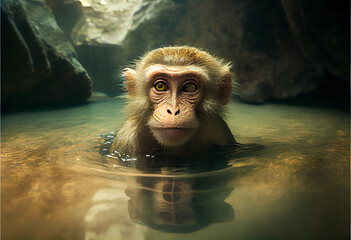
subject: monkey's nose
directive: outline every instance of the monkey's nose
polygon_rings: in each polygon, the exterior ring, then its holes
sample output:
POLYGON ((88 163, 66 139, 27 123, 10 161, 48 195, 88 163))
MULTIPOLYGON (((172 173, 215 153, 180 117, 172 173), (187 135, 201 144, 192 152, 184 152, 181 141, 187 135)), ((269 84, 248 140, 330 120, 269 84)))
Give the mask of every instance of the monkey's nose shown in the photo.
POLYGON ((167 108, 167 113, 172 114, 173 114, 173 111, 175 116, 179 114, 180 113, 180 109, 176 109, 172 111, 170 108, 167 108))

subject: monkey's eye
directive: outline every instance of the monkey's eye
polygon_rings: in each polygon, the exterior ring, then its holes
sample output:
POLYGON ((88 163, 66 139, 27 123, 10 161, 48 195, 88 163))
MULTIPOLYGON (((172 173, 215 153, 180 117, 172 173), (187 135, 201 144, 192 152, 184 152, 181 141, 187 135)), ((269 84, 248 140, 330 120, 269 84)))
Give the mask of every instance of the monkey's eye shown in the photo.
POLYGON ((191 82, 188 82, 190 83, 186 83, 182 88, 182 91, 187 92, 193 92, 197 90, 198 88, 198 87, 195 83, 191 82))
POLYGON ((154 84, 154 88, 158 91, 167 91, 168 89, 168 85, 166 83, 162 82, 158 82, 154 84))

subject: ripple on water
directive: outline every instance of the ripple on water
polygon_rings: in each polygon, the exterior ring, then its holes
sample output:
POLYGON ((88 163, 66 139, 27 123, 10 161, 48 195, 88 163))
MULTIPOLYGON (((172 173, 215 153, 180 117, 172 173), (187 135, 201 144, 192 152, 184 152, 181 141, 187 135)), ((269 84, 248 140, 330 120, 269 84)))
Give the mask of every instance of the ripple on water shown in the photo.
POLYGON ((107 134, 100 134, 98 151, 102 157, 102 163, 97 163, 110 173, 112 173, 115 168, 120 175, 121 171, 125 174, 150 175, 155 174, 155 176, 164 175, 180 175, 183 177, 190 174, 193 176, 201 174, 204 175, 226 170, 237 168, 249 168, 257 167, 258 163, 253 160, 253 156, 259 154, 263 148, 263 146, 256 144, 239 144, 233 147, 214 147, 205 152, 190 154, 171 154, 158 151, 154 151, 146 155, 130 156, 122 153, 116 150, 110 154, 110 149, 114 139, 115 133, 111 132, 107 134))

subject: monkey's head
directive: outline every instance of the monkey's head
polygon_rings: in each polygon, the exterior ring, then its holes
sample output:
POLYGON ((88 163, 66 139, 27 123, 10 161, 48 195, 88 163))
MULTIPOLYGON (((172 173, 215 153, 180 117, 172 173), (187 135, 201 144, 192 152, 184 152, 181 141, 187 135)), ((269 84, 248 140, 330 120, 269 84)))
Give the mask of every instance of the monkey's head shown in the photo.
POLYGON ((141 60, 136 62, 135 68, 128 68, 124 69, 124 73, 128 92, 130 99, 128 108, 132 118, 143 119, 145 124, 149 127, 156 140, 162 145, 167 146, 178 146, 183 144, 190 140, 193 135, 203 122, 216 115, 222 116, 223 110, 223 106, 229 102, 232 90, 232 76, 230 72, 230 64, 212 56, 205 52, 195 48, 183 46, 184 47, 168 47, 156 49, 147 53, 141 60))

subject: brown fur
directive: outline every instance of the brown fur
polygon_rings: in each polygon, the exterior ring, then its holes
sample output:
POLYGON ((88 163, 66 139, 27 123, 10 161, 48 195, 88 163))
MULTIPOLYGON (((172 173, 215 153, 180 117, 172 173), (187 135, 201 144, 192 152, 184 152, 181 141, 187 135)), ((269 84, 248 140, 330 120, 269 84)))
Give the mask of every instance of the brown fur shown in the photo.
MULTIPOLYGON (((152 103, 149 96, 149 88, 147 84, 146 71, 148 67, 159 64, 165 66, 194 66, 199 67, 205 72, 208 77, 202 84, 203 97, 200 104, 197 105, 196 112, 198 118, 202 125, 207 125, 214 119, 223 119, 224 107, 229 101, 232 90, 232 79, 233 75, 230 72, 230 63, 226 63, 222 60, 212 56, 206 52, 192 47, 181 46, 179 47, 170 47, 155 49, 145 54, 140 60, 135 62, 135 66, 125 69, 126 84, 129 95, 128 102, 126 108, 129 118, 117 134, 113 147, 119 151, 130 153, 142 152, 150 150, 157 145, 157 141, 150 138, 150 131, 147 126, 148 119, 152 116, 155 107, 152 103), (143 139, 144 143, 141 146, 143 139)), ((223 120, 221 120, 221 130, 230 132, 223 120)))

